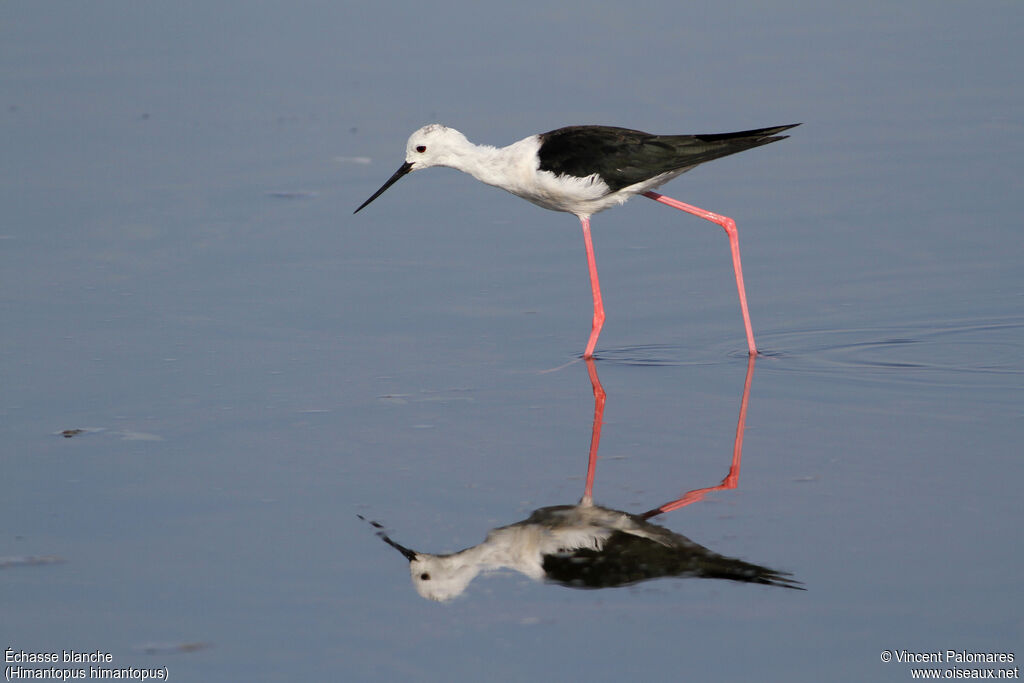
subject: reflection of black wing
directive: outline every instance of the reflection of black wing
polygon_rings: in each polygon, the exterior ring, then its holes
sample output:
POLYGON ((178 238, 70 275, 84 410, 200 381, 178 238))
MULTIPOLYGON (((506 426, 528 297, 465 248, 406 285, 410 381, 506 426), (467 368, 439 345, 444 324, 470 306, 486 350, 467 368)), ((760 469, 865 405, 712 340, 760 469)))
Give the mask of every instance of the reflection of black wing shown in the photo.
POLYGON ((627 585, 651 579, 670 576, 679 577, 714 578, 778 586, 802 590, 800 583, 790 578, 790 574, 716 554, 692 542, 690 547, 670 547, 642 537, 616 531, 609 537, 601 550, 584 549, 570 550, 543 556, 543 568, 549 580, 574 588, 605 588, 627 585))

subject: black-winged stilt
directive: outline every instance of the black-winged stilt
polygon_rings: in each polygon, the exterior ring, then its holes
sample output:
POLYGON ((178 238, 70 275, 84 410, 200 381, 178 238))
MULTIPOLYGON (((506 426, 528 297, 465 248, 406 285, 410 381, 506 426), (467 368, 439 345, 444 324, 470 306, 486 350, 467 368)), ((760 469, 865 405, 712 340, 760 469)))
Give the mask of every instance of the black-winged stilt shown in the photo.
POLYGON ((582 222, 594 307, 592 330, 583 357, 591 358, 605 318, 590 230, 590 216, 639 194, 713 222, 723 227, 728 235, 750 356, 757 354, 744 288, 736 226, 734 220, 651 191, 702 163, 789 137, 777 134, 800 124, 793 124, 731 133, 696 135, 655 135, 628 129, 603 126, 571 126, 531 136, 503 148, 472 144, 460 131, 438 124, 429 124, 412 133, 407 143, 405 163, 367 200, 354 211, 359 212, 408 172, 435 166, 452 167, 550 210, 572 213, 582 222))
POLYGON ((366 520, 376 528, 379 537, 407 558, 414 587, 422 597, 445 602, 462 593, 473 579, 482 572, 503 569, 512 569, 537 580, 545 580, 576 588, 604 588, 620 586, 663 577, 684 577, 724 579, 804 590, 800 583, 784 572, 715 553, 680 534, 648 521, 652 518, 702 500, 708 493, 737 488, 740 475, 743 437, 755 359, 752 355, 748 362, 729 472, 719 485, 690 490, 682 496, 639 515, 596 505, 593 501, 593 490, 606 395, 592 359, 585 359, 594 395, 595 409, 584 494, 577 504, 542 507, 522 521, 492 530, 483 543, 452 554, 439 555, 414 551, 390 539, 379 523, 366 520))
POLYGON ((424 598, 444 603, 463 593, 473 579, 482 573, 505 569, 516 571, 538 581, 548 581, 572 588, 613 588, 666 577, 720 579, 805 590, 789 573, 716 553, 684 536, 637 515, 597 505, 555 505, 537 509, 525 520, 492 530, 482 543, 455 553, 442 555, 418 552, 399 544, 378 528, 378 536, 406 557, 415 589, 424 598))
POLYGON ((649 519, 696 503, 712 492, 737 488, 742 460, 743 438, 756 356, 748 358, 729 471, 718 485, 694 488, 679 498, 637 515, 594 504, 594 484, 606 396, 592 358, 585 359, 594 395, 594 418, 583 497, 578 504, 549 506, 533 512, 527 519, 491 530, 483 543, 453 554, 441 555, 418 552, 392 541, 380 523, 366 519, 377 528, 377 535, 409 561, 409 568, 417 593, 432 600, 445 601, 460 595, 480 572, 501 569, 514 569, 537 581, 544 580, 574 588, 612 588, 665 577, 719 579, 805 590, 792 574, 716 553, 649 519))

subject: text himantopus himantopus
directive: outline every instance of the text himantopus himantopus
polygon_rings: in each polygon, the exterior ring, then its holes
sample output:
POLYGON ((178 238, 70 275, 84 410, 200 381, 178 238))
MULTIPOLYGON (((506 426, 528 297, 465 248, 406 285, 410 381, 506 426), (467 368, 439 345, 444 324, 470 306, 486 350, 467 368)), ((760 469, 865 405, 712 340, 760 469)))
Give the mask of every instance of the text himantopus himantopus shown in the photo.
POLYGON ((591 358, 605 318, 590 230, 590 216, 639 194, 721 225, 728 235, 750 355, 757 354, 745 293, 735 221, 651 191, 699 164, 789 137, 778 134, 799 124, 728 133, 699 135, 655 135, 628 129, 603 126, 572 126, 529 137, 503 148, 473 144, 456 129, 433 123, 417 130, 408 139, 405 162, 374 194, 354 211, 359 212, 408 172, 435 166, 452 167, 543 207, 576 215, 582 224, 592 290, 594 309, 592 329, 583 357, 591 358))

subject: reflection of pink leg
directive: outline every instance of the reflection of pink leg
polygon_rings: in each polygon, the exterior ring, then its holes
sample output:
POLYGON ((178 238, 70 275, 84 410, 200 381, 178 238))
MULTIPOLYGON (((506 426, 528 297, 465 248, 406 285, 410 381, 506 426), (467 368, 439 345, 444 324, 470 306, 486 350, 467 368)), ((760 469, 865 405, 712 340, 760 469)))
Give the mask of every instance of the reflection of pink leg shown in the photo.
POLYGON ((749 396, 756 356, 751 355, 748 360, 748 364, 737 426, 732 460, 728 474, 722 481, 720 485, 711 487, 693 490, 678 499, 665 504, 641 515, 644 519, 675 510, 703 499, 707 493, 719 490, 733 489, 737 488, 741 464, 743 439, 749 396))
POLYGON ((585 489, 581 503, 583 505, 591 505, 593 501, 592 494, 595 475, 597 455, 600 441, 606 395, 596 371, 596 367, 592 358, 586 358, 588 372, 593 390, 595 403, 591 443, 588 462, 588 466, 585 489))
POLYGON ((594 313, 591 333, 583 357, 587 359, 592 358, 594 349, 605 319, 605 315, 600 290, 595 256, 591 236, 589 217, 580 217, 584 236, 588 265, 593 297, 594 313))
POLYGON ((679 201, 655 192, 645 192, 644 196, 672 207, 692 214, 713 222, 724 228, 729 239, 736 281, 746 332, 749 353, 752 357, 757 354, 747 303, 741 265, 738 241, 738 232, 734 220, 679 201))

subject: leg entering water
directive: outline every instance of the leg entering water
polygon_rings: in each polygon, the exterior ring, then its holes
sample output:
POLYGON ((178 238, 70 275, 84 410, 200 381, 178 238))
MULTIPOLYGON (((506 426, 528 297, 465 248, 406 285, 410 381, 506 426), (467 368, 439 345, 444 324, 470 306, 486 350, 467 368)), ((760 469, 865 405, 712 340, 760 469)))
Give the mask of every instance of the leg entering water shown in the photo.
POLYGON ((733 219, 679 201, 655 192, 644 192, 644 196, 669 206, 692 214, 720 225, 726 232, 729 239, 736 281, 746 333, 749 354, 754 357, 758 353, 756 348, 747 303, 742 271, 738 241, 738 232, 733 219))
POLYGON ((593 298, 594 312, 592 330, 583 356, 586 360, 592 358, 594 349, 605 319, 605 315, 600 290, 595 256, 591 237, 589 217, 580 217, 583 231, 593 298))

